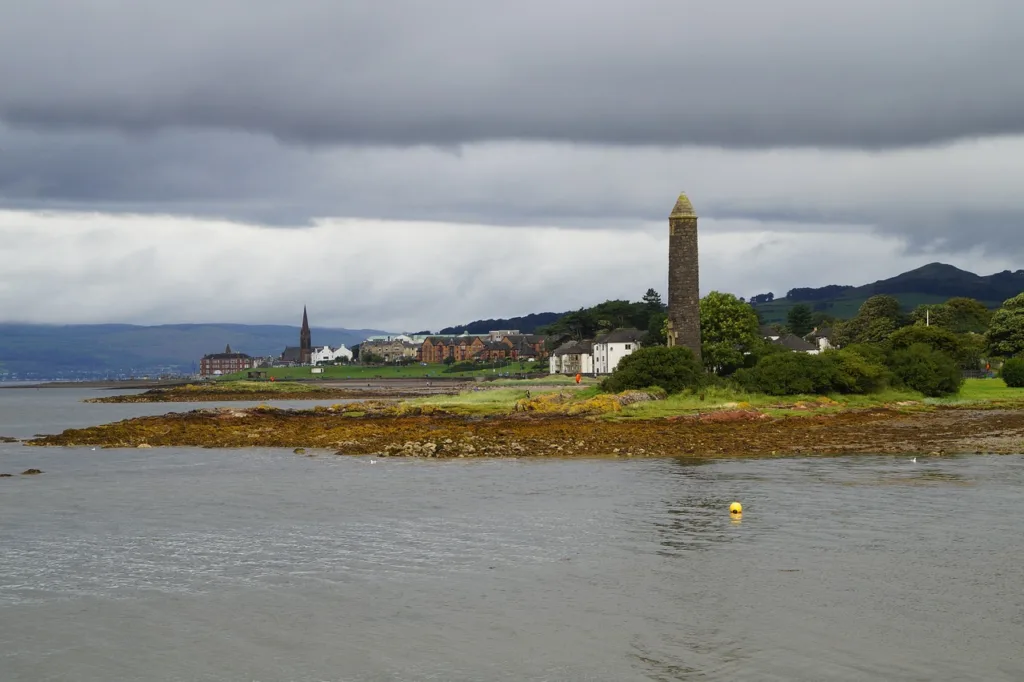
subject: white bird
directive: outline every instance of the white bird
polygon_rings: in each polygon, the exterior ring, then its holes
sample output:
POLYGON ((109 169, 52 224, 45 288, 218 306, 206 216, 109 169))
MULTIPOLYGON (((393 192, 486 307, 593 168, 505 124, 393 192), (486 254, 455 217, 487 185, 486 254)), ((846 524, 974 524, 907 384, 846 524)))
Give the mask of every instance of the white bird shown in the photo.
POLYGON ((916 463, 916 456, 911 459, 912 464, 913 463, 916 463))
POLYGON ((372 464, 376 463, 376 460, 372 459, 370 461, 371 465, 372 464))

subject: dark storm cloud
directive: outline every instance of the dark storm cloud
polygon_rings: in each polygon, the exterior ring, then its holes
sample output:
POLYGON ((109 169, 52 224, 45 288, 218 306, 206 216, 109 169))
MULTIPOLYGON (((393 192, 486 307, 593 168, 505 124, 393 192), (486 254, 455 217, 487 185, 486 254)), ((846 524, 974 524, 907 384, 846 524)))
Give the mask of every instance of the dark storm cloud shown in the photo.
POLYGON ((238 130, 269 134, 296 144, 455 144, 488 140, 538 140, 622 144, 703 144, 729 147, 802 146, 885 147, 928 143, 962 137, 1024 132, 1024 82, 1017 71, 1024 60, 1024 2, 1004 1, 915 0, 890 1, 745 0, 733 2, 537 0, 509 3, 445 0, 400 2, 303 0, 287 3, 246 0, 152 2, 123 0, 9 2, 0 12, 0 119, 31 128, 110 129, 128 132, 180 127, 238 130))

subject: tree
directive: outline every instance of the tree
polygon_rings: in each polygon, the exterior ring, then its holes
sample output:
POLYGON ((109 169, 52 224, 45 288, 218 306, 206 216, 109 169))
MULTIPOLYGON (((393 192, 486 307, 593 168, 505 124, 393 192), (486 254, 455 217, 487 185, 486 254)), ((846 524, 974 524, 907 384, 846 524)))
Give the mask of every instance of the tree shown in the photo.
POLYGON ((993 314, 983 303, 972 298, 956 297, 948 300, 945 305, 950 309, 952 316, 951 331, 958 333, 975 333, 982 334, 987 330, 991 321, 993 314))
POLYGON ((928 304, 919 306, 912 313, 913 323, 917 325, 939 326, 958 334, 969 333, 985 333, 990 323, 992 312, 982 303, 974 299, 963 297, 955 297, 941 304, 928 304))
POLYGON ((1005 357, 1013 356, 1024 352, 1024 292, 1005 301, 1002 307, 993 314, 988 328, 985 334, 988 350, 993 354, 1005 357))
POLYGON ((601 390, 616 393, 626 390, 659 387, 670 393, 677 393, 683 390, 700 386, 704 379, 704 371, 690 349, 682 346, 673 347, 647 347, 638 349, 622 359, 614 372, 601 383, 601 390))
POLYGON ((875 295, 866 300, 854 318, 837 325, 834 331, 836 345, 845 346, 854 343, 880 343, 886 341, 889 337, 904 321, 898 300, 889 295, 875 295))
POLYGON ((893 333, 888 340, 892 351, 899 351, 907 349, 916 344, 923 344, 934 350, 939 351, 954 359, 961 367, 977 368, 977 358, 971 347, 962 338, 946 328, 934 326, 924 326, 914 325, 901 328, 893 333))
POLYGON ((659 312, 651 315, 648 326, 647 344, 665 346, 667 341, 667 315, 663 312, 659 312))
POLYGON ((650 287, 642 298, 644 304, 651 314, 663 312, 664 308, 660 294, 650 287))
POLYGON ((787 325, 790 332, 796 336, 803 337, 810 333, 814 327, 812 318, 813 313, 809 305, 800 303, 794 306, 788 311, 787 318, 787 325))
POLYGON ((918 306, 911 314, 914 326, 923 326, 938 327, 946 329, 952 329, 953 323, 953 311, 946 303, 941 304, 927 304, 918 306))
POLYGON ((700 316, 702 343, 702 354, 705 367, 719 374, 726 375, 743 366, 745 353, 751 351, 761 339, 758 318, 752 307, 731 294, 713 291, 700 300, 700 316))

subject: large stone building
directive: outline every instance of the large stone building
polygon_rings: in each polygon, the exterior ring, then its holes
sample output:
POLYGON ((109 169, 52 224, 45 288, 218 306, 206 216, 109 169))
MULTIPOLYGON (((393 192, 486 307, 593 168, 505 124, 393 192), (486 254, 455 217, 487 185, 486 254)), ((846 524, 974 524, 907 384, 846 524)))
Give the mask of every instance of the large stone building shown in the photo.
POLYGON ((359 361, 365 364, 371 359, 378 359, 386 363, 396 363, 402 361, 415 361, 420 346, 404 339, 409 337, 396 336, 392 337, 369 339, 359 344, 359 361))
POLYGON ((669 218, 669 271, 668 294, 668 322, 667 345, 671 347, 678 345, 690 348, 699 361, 701 357, 701 341, 699 299, 698 218, 688 197, 683 192, 678 198, 669 218))
POLYGON ((229 344, 223 353, 208 354, 202 357, 200 363, 200 376, 205 377, 229 374, 254 367, 254 358, 244 353, 233 352, 229 344))

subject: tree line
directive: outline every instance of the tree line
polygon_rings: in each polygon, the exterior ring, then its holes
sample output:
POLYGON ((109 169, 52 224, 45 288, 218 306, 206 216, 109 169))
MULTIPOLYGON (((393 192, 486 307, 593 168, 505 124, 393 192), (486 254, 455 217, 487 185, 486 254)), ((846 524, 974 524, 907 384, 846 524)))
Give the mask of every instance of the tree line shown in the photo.
POLYGON ((987 365, 1005 363, 1004 377, 1009 385, 1024 385, 1024 293, 1008 300, 994 313, 979 301, 958 296, 940 304, 924 305, 906 313, 892 295, 876 295, 865 301, 854 318, 845 321, 818 318, 808 305, 796 305, 790 310, 786 326, 779 330, 803 336, 824 321, 833 324, 830 340, 834 347, 817 354, 791 351, 764 338, 755 308, 731 294, 712 292, 700 300, 702 367, 687 348, 660 348, 658 340, 650 335, 644 347, 624 359, 604 384, 606 391, 659 386, 671 392, 722 381, 743 390, 776 395, 844 393, 871 393, 890 387, 913 389, 931 397, 956 394, 962 385, 964 370, 977 370, 987 365))

